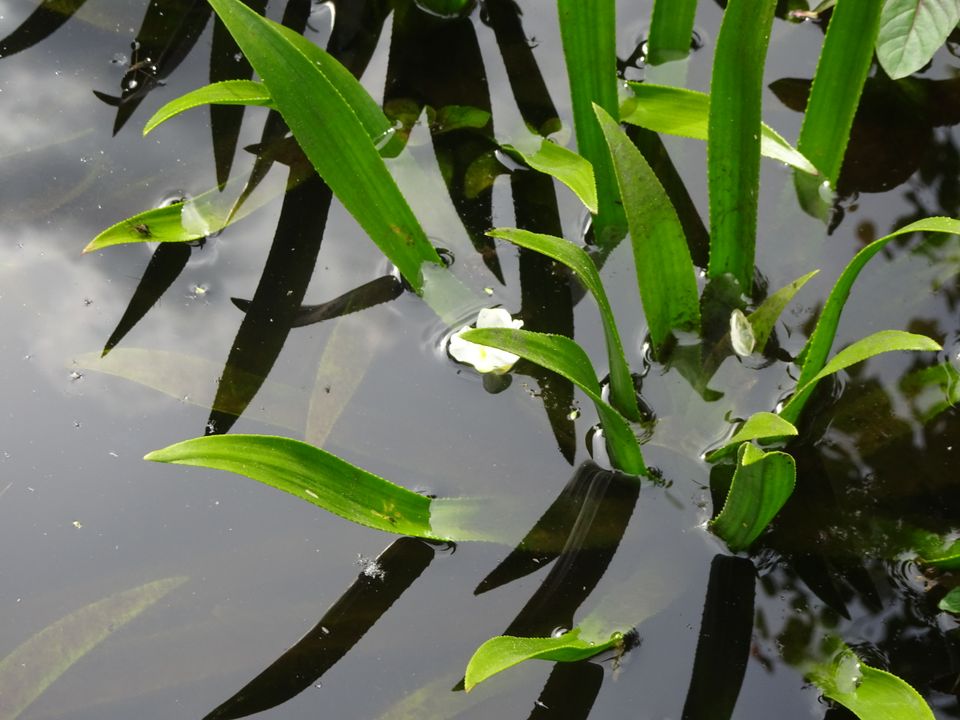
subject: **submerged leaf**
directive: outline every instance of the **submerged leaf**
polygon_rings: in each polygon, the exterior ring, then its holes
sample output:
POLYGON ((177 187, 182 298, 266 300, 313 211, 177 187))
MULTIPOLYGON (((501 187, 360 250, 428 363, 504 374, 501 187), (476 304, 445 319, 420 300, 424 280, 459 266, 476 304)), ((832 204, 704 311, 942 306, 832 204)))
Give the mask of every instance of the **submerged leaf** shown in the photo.
POLYGON ((23 643, 0 661, 0 720, 14 720, 57 679, 74 664, 116 630, 132 620, 171 591, 186 581, 187 577, 172 577, 153 582, 109 596, 73 612, 50 625, 23 643))
POLYGON ((593 167, 586 158, 544 137, 538 150, 531 154, 509 145, 503 147, 509 153, 519 155, 527 165, 534 169, 552 176, 568 187, 594 215, 598 212, 597 189, 593 167))
POLYGON ((883 4, 876 44, 877 57, 885 72, 893 79, 902 78, 918 70, 931 60, 933 56, 960 21, 960 2, 956 0, 886 0, 883 4))
POLYGON ((745 550, 764 530, 793 492, 796 477, 795 462, 791 456, 782 452, 765 452, 750 443, 744 443, 740 448, 737 467, 722 511, 710 524, 713 531, 724 540, 732 551, 745 550))
POLYGON ((623 634, 615 633, 605 640, 586 640, 581 637, 582 632, 580 628, 576 628, 556 637, 540 638, 500 636, 489 639, 477 649, 467 665, 465 676, 465 689, 469 692, 478 684, 496 674, 527 660, 534 659, 563 662, 573 662, 591 657, 599 653, 619 645, 623 642, 623 634))

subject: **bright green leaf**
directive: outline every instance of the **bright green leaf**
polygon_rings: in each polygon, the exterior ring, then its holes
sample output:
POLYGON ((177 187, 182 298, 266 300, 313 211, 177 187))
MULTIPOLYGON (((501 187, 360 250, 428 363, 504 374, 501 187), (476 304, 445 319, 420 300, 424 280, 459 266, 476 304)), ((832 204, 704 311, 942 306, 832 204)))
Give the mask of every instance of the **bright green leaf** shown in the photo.
MULTIPOLYGON (((361 119, 363 108, 353 108, 327 74, 332 64, 321 68, 316 59, 322 52, 306 39, 259 15, 238 0, 210 0, 211 4, 270 92, 279 111, 316 170, 371 238, 418 292, 421 287, 421 264, 441 262, 400 192, 368 134, 368 128, 361 119)), ((332 71, 345 78, 346 69, 332 71)))
POLYGON ((536 251, 564 265, 574 272, 580 281, 594 297, 599 307, 608 353, 611 383, 611 404, 628 419, 635 421, 640 420, 635 389, 611 307, 594 263, 583 249, 563 239, 519 229, 503 228, 490 231, 487 235, 509 241, 519 246, 536 251))
MULTIPOLYGON (((708 136, 708 122, 710 106, 710 95, 687 89, 631 81, 628 85, 635 95, 621 104, 621 121, 639 126, 656 132, 706 141, 708 136)), ((811 162, 774 130, 761 122, 760 152, 763 156, 786 164, 811 175, 818 175, 817 170, 811 162)))
POLYGON ((892 79, 898 79, 911 74, 926 65, 960 21, 960 0, 884 0, 876 42, 876 53, 881 66, 892 79))
POLYGON ((862 720, 934 720, 934 715, 927 704, 914 688, 897 676, 864 664, 848 647, 842 646, 829 660, 812 665, 806 674, 809 680, 819 687, 825 696, 844 706, 862 720))
POLYGON ((590 641, 582 639, 580 628, 575 628, 557 637, 541 638, 500 636, 489 639, 477 649, 467 665, 465 676, 465 688, 467 692, 480 683, 494 675, 527 660, 534 659, 564 662, 573 662, 586 659, 606 650, 617 646, 623 642, 623 634, 615 633, 604 641, 590 641))
POLYGON ((186 577, 170 577, 114 594, 81 608, 58 620, 27 640, 0 661, 0 720, 14 720, 56 680, 74 664, 118 629, 135 618, 185 581, 186 577))
POLYGON ((881 353, 896 351, 940 351, 941 345, 926 336, 895 330, 880 331, 853 343, 838 353, 815 375, 805 385, 799 385, 797 391, 780 413, 782 417, 795 422, 804 404, 818 382, 825 377, 881 353))
POLYGON ((580 155, 547 139, 543 139, 539 149, 533 153, 526 153, 512 146, 503 146, 506 152, 519 155, 531 168, 550 175, 560 181, 576 194, 590 212, 596 214, 598 210, 597 190, 593 168, 590 162, 580 155))
POLYGON ((148 120, 143 130, 144 136, 167 120, 187 110, 204 105, 212 104, 233 105, 248 105, 274 107, 269 92, 263 83, 246 80, 229 80, 208 85, 187 93, 165 104, 148 120))
POLYGON ((938 609, 955 614, 960 614, 960 587, 955 587, 948 592, 938 603, 938 609))
POLYGON ((717 40, 711 83, 708 141, 708 181, 710 216, 710 244, 709 274, 712 279, 730 273, 739 283, 743 292, 752 293, 759 189, 760 132, 764 66, 776 4, 775 0, 731 0, 727 3, 717 40))
POLYGON ((684 58, 690 53, 697 6, 697 0, 655 0, 652 12, 650 29, 647 44, 647 55, 650 63, 654 65, 684 58))
POLYGON ((793 492, 796 476, 795 463, 791 456, 782 452, 764 452, 749 442, 740 446, 737 467, 722 511, 710 524, 713 531, 734 551, 744 550, 762 533, 793 492))
POLYGON ((658 179, 640 152, 627 137, 613 118, 601 108, 594 106, 596 115, 610 151, 627 215, 641 299, 654 347, 659 350, 673 329, 687 330, 699 328, 700 319, 699 301, 695 270, 681 225, 674 208, 658 179))
POLYGON ((776 323, 783 311, 798 291, 819 271, 815 270, 790 283, 767 297, 755 311, 750 314, 748 318, 753 328, 757 352, 763 352, 776 323))
POLYGON ((581 347, 568 337, 520 330, 496 329, 473 329, 463 333, 462 337, 468 341, 501 349, 528 360, 559 374, 580 388, 595 404, 603 427, 612 462, 620 471, 643 476, 647 471, 637 439, 625 418, 601 398, 601 387, 588 357, 581 347))
POLYGON ((707 462, 713 462, 735 450, 742 443, 754 440, 771 439, 799 435, 796 427, 776 414, 768 412, 758 412, 748 418, 736 433, 720 448, 710 453, 706 457, 707 462))

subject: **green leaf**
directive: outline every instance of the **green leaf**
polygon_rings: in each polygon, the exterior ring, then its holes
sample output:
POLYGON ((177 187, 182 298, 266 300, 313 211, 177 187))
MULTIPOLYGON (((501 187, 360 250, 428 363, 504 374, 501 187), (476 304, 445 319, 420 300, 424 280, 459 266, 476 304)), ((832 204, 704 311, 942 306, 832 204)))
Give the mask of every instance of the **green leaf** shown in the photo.
POLYGON ((844 706, 862 720, 934 720, 934 715, 927 704, 914 688, 897 676, 864 664, 850 649, 841 643, 841 649, 827 661, 814 664, 806 673, 809 680, 818 686, 825 696, 844 706))
POLYGON ((581 347, 567 337, 521 330, 491 329, 470 329, 461 336, 468 341, 501 349, 528 360, 557 373, 577 386, 594 402, 603 427, 612 462, 621 471, 636 475, 645 475, 647 471, 637 439, 625 418, 601 398, 601 387, 588 357, 581 347))
POLYGON ((0 661, 0 697, 3 701, 0 710, 0 720, 14 720, 56 680, 74 664, 118 629, 132 620, 185 581, 187 577, 172 577, 145 584, 135 588, 114 594, 79 609, 58 620, 27 640, 0 661))
POLYGON ((837 3, 829 23, 798 140, 798 148, 823 174, 835 186, 840 173, 844 154, 861 93, 870 67, 883 3, 878 0, 868 1, 844 0, 837 3))
POLYGON ((687 57, 690 51, 697 6, 697 0, 655 0, 652 11, 651 24, 647 44, 647 55, 650 63, 655 65, 687 57))
POLYGON ((773 413, 763 411, 754 414, 747 419, 736 433, 720 448, 708 454, 705 459, 709 462, 714 462, 732 452, 742 443, 754 440, 771 439, 799 435, 796 427, 779 416, 773 413))
POLYGON ((752 294, 759 185, 760 138, 764 64, 776 5, 776 0, 730 0, 726 6, 717 40, 711 83, 708 142, 708 182, 710 213, 710 243, 709 276, 714 279, 728 273, 737 279, 743 292, 752 294))
POLYGON ((732 551, 744 550, 760 535, 793 492, 796 476, 795 463, 791 456, 782 452, 764 452, 749 442, 740 446, 737 468, 722 511, 710 524, 714 532, 725 541, 732 551))
POLYGON ((563 49, 570 89, 578 152, 590 162, 596 175, 599 212, 595 221, 595 234, 601 247, 622 238, 626 228, 626 220, 617 189, 617 182, 603 136, 594 116, 593 104, 598 105, 611 114, 616 114, 618 108, 615 0, 557 0, 563 49))
POLYGON ((512 228, 503 228, 490 231, 487 235, 509 241, 519 246, 536 251, 564 265, 574 272, 580 281, 594 297, 598 305, 603 326, 610 368, 611 389, 610 396, 612 405, 629 420, 636 421, 640 419, 635 388, 611 307, 594 263, 583 249, 561 238, 512 228))
POLYGON ((575 628, 557 637, 540 638, 505 636, 494 637, 483 643, 475 652, 468 663, 465 675, 465 688, 468 693, 478 684, 494 675, 527 660, 534 659, 564 662, 573 662, 591 657, 599 653, 619 645, 624 641, 621 633, 614 633, 608 639, 601 641, 592 641, 581 638, 581 628, 575 628))
POLYGON ((419 293, 422 285, 421 264, 441 262, 396 185, 368 133, 363 106, 354 107, 327 74, 334 67, 342 86, 350 72, 332 61, 322 68, 316 60, 326 55, 306 39, 259 15, 238 0, 210 0, 211 4, 270 92, 279 111, 316 170, 371 238, 419 293))
MULTIPOLYGON (((635 95, 621 103, 621 121, 639 126, 656 132, 706 141, 708 136, 708 122, 710 107, 710 95, 687 89, 631 81, 628 85, 635 95)), ((813 164, 774 130, 761 122, 760 151, 762 155, 812 175, 819 174, 813 164)))
POLYGON ((609 148, 627 215, 641 299, 654 347, 659 350, 673 329, 689 330, 699 327, 700 315, 696 273, 679 219, 665 191, 641 153, 627 137, 613 118, 600 107, 594 106, 598 122, 609 148))
POLYGON ((960 587, 955 587, 948 592, 938 603, 938 609, 955 614, 960 614, 960 587))
POLYGON ((248 105, 274 107, 268 90, 263 83, 246 80, 229 80, 208 85, 187 93, 165 104, 148 120, 143 130, 144 136, 167 120, 187 110, 209 104, 238 105, 248 105))
POLYGON ((825 377, 881 353, 896 351, 940 351, 940 344, 925 336, 897 330, 880 331, 853 343, 838 353, 815 375, 805 385, 799 385, 798 390, 779 414, 786 419, 795 422, 804 404, 818 382, 825 377))
POLYGON ((923 67, 943 44, 960 19, 960 2, 956 0, 886 0, 883 4, 876 44, 877 57, 885 72, 894 80, 909 75, 923 67))
POLYGON ((534 153, 527 153, 508 144, 502 148, 509 153, 519 155, 527 165, 536 170, 551 175, 573 191, 590 212, 596 214, 598 210, 597 190, 593 168, 590 162, 580 155, 547 139, 543 139, 539 149, 534 153))
POLYGON ((257 435, 220 435, 190 439, 147 454, 145 460, 211 468, 236 473, 284 491, 352 522, 390 533, 442 540, 454 539, 440 536, 431 528, 431 498, 405 489, 309 444, 289 438, 257 435))
POLYGON ((753 329, 757 352, 763 352, 776 323, 783 311, 798 291, 819 271, 815 270, 790 283, 767 297, 756 310, 749 315, 748 319, 753 329))

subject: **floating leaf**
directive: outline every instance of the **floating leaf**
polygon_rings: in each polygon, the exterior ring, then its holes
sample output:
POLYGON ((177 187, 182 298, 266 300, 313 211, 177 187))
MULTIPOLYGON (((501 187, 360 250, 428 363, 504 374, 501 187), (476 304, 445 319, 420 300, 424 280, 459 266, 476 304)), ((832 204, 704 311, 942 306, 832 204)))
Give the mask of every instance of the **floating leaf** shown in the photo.
POLYGON ((477 649, 467 665, 465 676, 465 689, 469 692, 478 684, 496 674, 527 660, 534 659, 563 662, 573 662, 591 657, 599 653, 619 645, 623 642, 623 634, 615 633, 605 640, 588 640, 581 637, 582 632, 580 628, 575 628, 557 637, 539 638, 500 636, 489 639, 477 649))
POLYGON ((711 82, 708 141, 708 181, 710 216, 710 243, 709 276, 714 279, 730 272, 745 293, 752 294, 759 186, 760 134, 764 66, 776 4, 776 0, 730 0, 726 6, 718 35, 711 82))
POLYGON ((628 419, 636 421, 640 420, 635 389, 611 307, 594 263, 583 249, 563 239, 548 235, 533 233, 522 229, 503 228, 490 231, 488 235, 509 241, 521 247, 534 250, 566 266, 576 274, 579 280, 594 297, 599 307, 608 353, 611 383, 611 404, 628 419))
POLYGON ((700 315, 696 273, 682 227, 672 204, 655 174, 639 151, 620 128, 617 122, 601 108, 594 106, 596 115, 610 151, 627 215, 641 299, 654 347, 659 350, 673 329, 689 330, 699 327, 700 315))
POLYGON ((636 475, 644 475, 647 471, 636 437, 624 417, 602 399, 600 385, 589 359, 583 349, 572 340, 563 336, 519 330, 495 329, 475 329, 464 332, 463 338, 469 341, 498 348, 519 356, 557 373, 579 387, 595 404, 603 427, 612 461, 616 467, 624 472, 636 475))
POLYGON ((210 104, 233 105, 248 105, 274 107, 269 92, 263 83, 246 80, 230 80, 211 84, 185 94, 165 104, 148 120, 143 130, 144 136, 167 120, 187 110, 210 104))
MULTIPOLYGON (((708 136, 708 123, 710 108, 710 95, 688 89, 645 83, 631 82, 627 84, 635 95, 621 103, 621 121, 639 126, 656 132, 705 141, 708 136)), ((760 152, 763 156, 786 164, 811 175, 817 175, 818 171, 811 162, 774 130, 761 122, 760 152)))
POLYGON ((733 551, 745 550, 760 535, 793 492, 796 475, 794 458, 783 452, 765 452, 750 443, 744 443, 740 448, 737 467, 722 511, 710 524, 714 532, 723 539, 733 551))
POLYGON ((531 168, 550 175, 564 184, 581 200, 590 212, 596 214, 598 210, 597 188, 593 168, 590 162, 580 155, 545 138, 541 142, 540 148, 535 153, 526 153, 519 149, 509 145, 503 146, 506 152, 520 156, 531 168))
POLYGON ((153 582, 109 596, 73 612, 45 628, 15 649, 0 662, 0 697, 3 701, 0 711, 0 720, 14 720, 57 679, 75 663, 118 629, 132 620, 171 591, 186 581, 187 577, 172 577, 153 582))
POLYGON ((955 587, 948 592, 938 603, 938 609, 955 614, 960 614, 960 588, 955 587))
POLYGON ((781 417, 773 413, 762 411, 750 416, 736 433, 720 448, 710 453, 706 457, 707 462, 713 462, 735 450, 741 443, 755 440, 772 439, 799 435, 796 427, 781 417))
POLYGON ((840 643, 841 647, 828 661, 813 664, 807 672, 808 679, 818 686, 825 696, 844 706, 862 720, 934 720, 934 715, 927 704, 914 688, 897 676, 862 663, 852 650, 840 643))
POLYGON ((893 79, 902 78, 918 70, 930 61, 960 20, 960 2, 956 0, 886 0, 883 4, 876 44, 877 57, 884 70, 893 79))
POLYGON ((783 311, 798 291, 819 271, 815 270, 790 283, 769 296, 761 304, 748 318, 753 329, 757 352, 763 352, 775 325, 783 311))

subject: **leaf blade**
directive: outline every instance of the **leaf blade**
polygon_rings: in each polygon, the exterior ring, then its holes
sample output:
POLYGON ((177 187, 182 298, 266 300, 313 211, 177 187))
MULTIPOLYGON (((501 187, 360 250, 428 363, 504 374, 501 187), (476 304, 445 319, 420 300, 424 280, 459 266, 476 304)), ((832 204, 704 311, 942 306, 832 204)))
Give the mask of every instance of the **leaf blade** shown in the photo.
POLYGON ((878 34, 876 40, 876 51, 878 59, 885 72, 894 80, 902 78, 918 70, 930 61, 960 20, 960 3, 955 0, 888 0, 883 3, 878 34))
POLYGON ((210 84, 187 93, 167 103, 157 110, 144 126, 143 135, 145 136, 161 124, 181 113, 200 106, 211 104, 234 105, 248 105, 274 107, 269 92, 263 83, 247 80, 229 80, 210 84))
POLYGON ((586 158, 544 137, 537 152, 528 153, 509 145, 503 147, 507 152, 519 155, 531 168, 552 176, 568 187, 583 203, 592 214, 599 213, 596 182, 593 167, 586 158))

